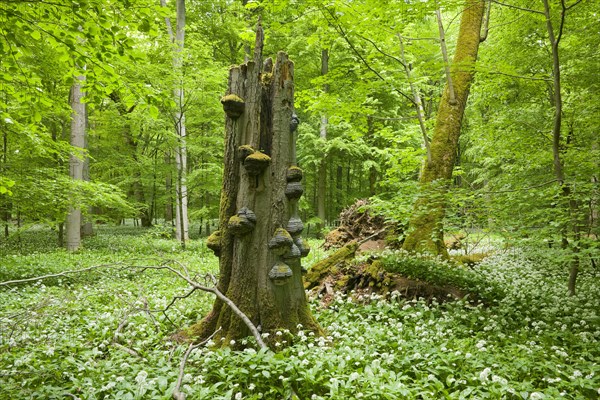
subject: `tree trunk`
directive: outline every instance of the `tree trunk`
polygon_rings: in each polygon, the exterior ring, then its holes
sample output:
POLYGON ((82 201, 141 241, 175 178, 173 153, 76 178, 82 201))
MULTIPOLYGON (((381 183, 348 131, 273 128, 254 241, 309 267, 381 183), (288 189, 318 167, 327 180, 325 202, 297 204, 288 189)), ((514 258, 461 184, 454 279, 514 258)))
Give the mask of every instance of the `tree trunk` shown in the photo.
POLYGON ((166 200, 165 205, 165 223, 170 223, 173 227, 173 208, 172 185, 172 176, 170 167, 171 161, 170 150, 165 153, 165 165, 169 166, 165 179, 166 200))
MULTIPOLYGON (((72 180, 77 181, 83 180, 84 156, 82 152, 85 147, 86 109, 85 105, 82 101, 83 96, 81 83, 85 80, 85 76, 78 76, 71 90, 71 102, 72 114, 70 143, 77 151, 70 154, 69 165, 70 163, 70 176, 72 180)), ((81 209, 79 205, 73 204, 69 209, 66 222, 67 250, 72 251, 78 250, 81 244, 81 209)))
MULTIPOLYGON (((292 121, 294 106, 293 64, 283 52, 278 53, 274 68, 270 59, 265 61, 265 70, 261 72, 263 33, 259 24, 253 61, 231 68, 227 95, 221 100, 228 115, 226 119, 226 137, 224 177, 221 198, 219 230, 209 237, 208 244, 219 255, 220 269, 219 289, 238 306, 263 333, 269 333, 272 346, 279 337, 274 332, 287 329, 293 334, 300 329, 322 333, 308 307, 302 281, 300 258, 308 253, 306 242, 301 238, 302 224, 298 216, 298 199, 302 193, 301 183, 302 171, 296 166, 294 125, 292 121)), ((226 306, 217 299, 209 316, 190 330, 191 334, 206 337, 220 327, 224 346, 249 335, 248 327, 226 306)))
MULTIPOLYGON (((11 204, 7 196, 2 196, 0 199, 0 212, 2 216, 4 223, 4 235, 7 240, 9 236, 9 227, 11 216, 11 204)), ((1 172, 4 172, 7 167, 8 159, 7 157, 8 153, 8 134, 6 129, 3 129, 3 140, 2 163, 2 167, 1 172)))
POLYGON ((561 135, 563 107, 561 83, 561 75, 559 51, 559 45, 563 31, 566 14, 567 9, 564 2, 561 2, 562 11, 560 17, 558 31, 558 35, 555 35, 554 28, 552 23, 549 4, 548 0, 543 0, 548 37, 551 45, 551 51, 553 67, 553 96, 552 101, 554 108, 554 117, 552 133, 553 140, 552 144, 554 173, 560 189, 560 194, 562 198, 562 209, 570 215, 570 227, 566 226, 562 226, 563 236, 563 244, 565 248, 569 248, 568 232, 570 229, 573 235, 572 255, 568 285, 568 289, 571 296, 576 295, 576 283, 580 262, 580 236, 579 203, 571 196, 574 196, 572 185, 566 182, 563 161, 561 158, 561 143, 562 139, 561 135))
POLYGON ((138 155, 138 144, 135 137, 132 135, 130 121, 129 123, 128 115, 134 111, 135 105, 130 107, 129 109, 123 104, 119 93, 115 91, 110 94, 110 98, 114 101, 119 114, 124 120, 124 124, 122 133, 125 143, 129 149, 133 162, 131 193, 137 203, 143 206, 140 217, 143 227, 148 227, 152 226, 152 214, 146 202, 142 179, 142 167, 138 155))
POLYGON ((186 131, 184 107, 184 98, 182 62, 182 53, 184 49, 186 15, 185 4, 185 0, 177 0, 176 31, 174 41, 176 45, 175 52, 173 59, 173 64, 178 80, 174 89, 174 96, 177 106, 177 110, 175 114, 175 127, 178 144, 175 150, 175 158, 177 169, 177 178, 175 183, 176 203, 176 237, 185 249, 185 242, 189 239, 188 201, 187 186, 186 182, 187 178, 187 160, 186 131))
MULTIPOLYGON (((325 154, 321 160, 318 167, 317 201, 317 216, 320 220, 317 230, 319 235, 320 235, 325 224, 326 218, 326 199, 327 165, 327 154, 325 154)), ((324 76, 328 73, 328 67, 329 55, 327 49, 322 49, 321 60, 321 75, 324 76)), ((327 115, 321 115, 320 132, 320 138, 327 141, 327 135, 328 119, 327 115)), ((326 93, 329 91, 329 84, 323 84, 323 92, 326 93)))
MULTIPOLYGON (((85 220, 86 221, 82 221, 81 233, 82 237, 88 237, 93 236, 92 211, 92 207, 90 206, 87 211, 87 216, 85 220)), ((83 180, 89 182, 90 180, 90 161, 89 157, 85 157, 84 161, 83 170, 83 180)), ((84 132, 84 148, 88 149, 88 137, 84 132)), ((87 126, 87 112, 86 115, 86 121, 85 125, 87 126)))
POLYGON ((452 104, 448 84, 444 90, 437 115, 436 124, 431 142, 431 161, 426 163, 420 178, 421 194, 414 206, 412 216, 409 223, 410 229, 403 246, 406 251, 425 251, 437 255, 448 257, 443 238, 443 220, 445 213, 445 197, 448 182, 451 178, 456 156, 462 121, 471 83, 474 77, 474 68, 480 41, 480 33, 485 3, 481 0, 467 0, 461 20, 455 55, 452 67, 455 104, 452 104))

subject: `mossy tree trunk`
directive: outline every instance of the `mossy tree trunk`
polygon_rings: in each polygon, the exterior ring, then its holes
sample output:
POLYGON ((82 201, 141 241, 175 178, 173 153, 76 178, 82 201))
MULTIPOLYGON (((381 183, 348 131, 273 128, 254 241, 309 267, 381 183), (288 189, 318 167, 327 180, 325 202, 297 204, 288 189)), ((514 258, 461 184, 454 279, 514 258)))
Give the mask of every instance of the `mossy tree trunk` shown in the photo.
MULTIPOLYGON (((220 270, 218 288, 242 310, 256 326, 273 338, 276 331, 288 329, 293 335, 301 327, 318 333, 320 329, 309 310, 302 281, 301 256, 307 255, 308 247, 301 237, 302 223, 298 216, 298 199, 302 192, 300 184, 302 172, 295 164, 295 145, 297 120, 294 113, 294 66, 285 53, 279 51, 275 63, 269 58, 262 64, 263 32, 259 25, 253 60, 231 68, 227 95, 221 100, 227 114, 226 123, 224 178, 221 197, 219 230, 209 237, 208 244, 219 256, 220 270)), ((249 329, 222 301, 216 300, 212 310, 207 317, 188 331, 192 335, 206 337, 220 328, 219 334, 225 346, 250 334, 249 329)))
POLYGON ((480 41, 480 33, 484 11, 484 0, 467 0, 462 15, 452 68, 452 75, 454 91, 454 101, 451 101, 449 86, 447 84, 441 99, 431 144, 431 160, 426 163, 420 178, 421 195, 415 203, 409 225, 409 232, 402 247, 409 251, 429 252, 436 255, 448 256, 443 239, 443 221, 445 213, 445 196, 455 163, 462 121, 470 87, 474 77, 474 69, 480 41))

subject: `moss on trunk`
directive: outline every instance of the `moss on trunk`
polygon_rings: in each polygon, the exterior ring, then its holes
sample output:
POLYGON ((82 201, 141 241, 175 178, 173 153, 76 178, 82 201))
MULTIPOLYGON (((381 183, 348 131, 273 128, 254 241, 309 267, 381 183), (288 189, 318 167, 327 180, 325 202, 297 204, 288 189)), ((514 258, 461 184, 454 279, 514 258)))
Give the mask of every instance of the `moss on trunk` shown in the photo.
MULTIPOLYGON (((226 119, 226 140, 224 176, 220 212, 220 274, 218 288, 257 326, 274 338, 276 331, 287 330, 294 334, 301 326, 318 334, 323 333, 309 310, 302 280, 300 256, 305 256, 294 243, 301 243, 302 225, 298 217, 298 198, 286 196, 286 189, 290 183, 287 178, 289 167, 295 167, 295 146, 296 136, 291 128, 294 88, 293 80, 294 66, 285 53, 279 52, 275 63, 267 62, 262 72, 262 28, 258 27, 255 59, 230 70, 229 87, 225 97, 245 99, 242 113, 228 113, 226 119), (247 168, 238 149, 258 149, 264 168, 247 168), (242 230, 236 230, 230 221, 235 215, 254 220, 242 230), (275 234, 284 231, 288 240, 280 246, 268 246, 275 234)), ((220 328, 216 343, 226 346, 249 335, 249 330, 239 317, 220 301, 216 300, 210 313, 202 321, 187 330, 188 335, 205 338, 220 328)))
POLYGON ((328 257, 314 264, 308 271, 305 277, 305 281, 304 285, 306 289, 310 289, 320 283, 325 276, 329 275, 333 275, 338 272, 336 269, 339 264, 350 257, 353 257, 359 246, 358 242, 355 241, 351 241, 328 257))
POLYGON ((484 2, 480 0, 467 0, 463 11, 452 69, 452 76, 456 101, 451 103, 448 85, 444 90, 438 111, 435 128, 431 141, 431 160, 425 164, 420 178, 421 194, 413 208, 413 212, 409 225, 409 231, 403 246, 404 249, 409 251, 428 252, 448 258, 448 254, 443 242, 443 220, 445 213, 445 196, 455 163, 462 121, 468 97, 470 87, 474 77, 474 69, 480 41, 480 33, 484 10, 484 2))

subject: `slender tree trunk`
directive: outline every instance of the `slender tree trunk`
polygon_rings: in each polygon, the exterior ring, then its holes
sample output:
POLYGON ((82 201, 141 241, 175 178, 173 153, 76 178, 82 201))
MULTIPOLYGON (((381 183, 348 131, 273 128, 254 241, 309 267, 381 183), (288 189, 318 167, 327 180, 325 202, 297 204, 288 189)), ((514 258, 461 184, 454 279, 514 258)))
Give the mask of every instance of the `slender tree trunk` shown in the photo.
POLYGON ((425 148, 427 157, 425 162, 431 162, 431 152, 429 140, 425 123, 425 114, 420 94, 418 89, 414 83, 411 74, 411 70, 407 61, 406 60, 404 52, 404 45, 402 36, 398 35, 400 46, 401 59, 412 93, 418 120, 423 139, 423 147, 425 148))
MULTIPOLYGON (((4 223, 4 234, 5 238, 9 238, 9 227, 11 215, 11 206, 10 202, 6 196, 0 197, 1 203, 1 210, 2 216, 4 223)), ((4 171, 7 165, 8 159, 8 134, 6 129, 3 129, 3 140, 2 163, 2 172, 4 171)))
MULTIPOLYGON (((83 180, 84 156, 79 150, 83 151, 85 148, 86 109, 85 105, 82 101, 83 96, 82 87, 82 83, 86 78, 83 76, 78 76, 71 90, 71 102, 72 114, 70 144, 78 151, 71 153, 69 162, 70 168, 70 176, 72 180, 77 181, 83 180)), ((67 250, 72 251, 76 251, 81 246, 81 209, 79 205, 73 204, 69 209, 66 222, 67 250)), ((76 197, 73 201, 79 201, 76 197)))
MULTIPOLYGON (((302 170, 296 167, 295 152, 296 135, 291 127, 293 108, 293 64, 283 52, 278 53, 275 65, 266 60, 264 69, 261 73, 263 33, 259 24, 253 60, 230 69, 228 94, 221 100, 227 113, 224 179, 222 187, 219 230, 208 238, 209 246, 219 255, 220 275, 218 286, 264 333, 268 333, 270 344, 275 345, 277 340, 291 340, 274 332, 287 330, 293 334, 300 329, 321 332, 308 307, 302 281, 300 257, 307 255, 306 243, 300 236, 303 227, 298 214, 298 199, 302 193, 302 170)), ((227 346, 249 335, 249 330, 237 316, 220 301, 216 301, 210 314, 189 332, 206 338, 220 326, 223 346, 227 346)))
POLYGON ((551 46, 551 51, 553 67, 553 95, 554 117, 552 133, 552 144, 554 173, 560 189, 561 196, 563 200, 564 207, 570 215, 570 230, 568 226, 563 226, 563 244, 565 248, 569 247, 568 235, 567 231, 571 230, 573 234, 574 243, 572 247, 570 275, 568 282, 568 288, 570 295, 576 295, 576 282, 580 264, 579 245, 580 237, 579 204, 573 197, 573 187, 565 181, 565 175, 563 161, 561 158, 561 145, 562 137, 561 133, 562 123, 562 113, 563 103, 562 99, 561 76, 559 46, 563 30, 567 9, 564 2, 561 2, 562 9, 559 22, 558 33, 556 36, 552 21, 550 8, 548 0, 543 0, 548 36, 551 46))
MULTIPOLYGON (((328 157, 326 153, 320 161, 318 168, 317 200, 317 216, 321 221, 317 228, 317 232, 320 234, 324 226, 326 219, 326 190, 328 157)), ((329 64, 329 55, 327 49, 322 49, 321 58, 321 76, 327 76, 329 64)), ((328 117, 325 114, 321 116, 320 131, 320 139, 327 140, 328 117)), ((329 91, 329 84, 324 84, 322 89, 325 94, 329 91)))
POLYGON ((65 223, 61 222, 57 224, 57 231, 58 229, 57 240, 58 246, 62 248, 64 245, 64 224, 65 223))
MULTIPOLYGON (((82 237, 88 237, 94 234, 93 230, 92 217, 92 207, 89 207, 87 211, 87 216, 82 224, 81 231, 82 237)), ((89 157, 85 157, 84 161, 83 170, 83 180, 89 182, 90 180, 90 161, 89 157)), ((88 150, 88 135, 84 133, 84 148, 88 150)), ((87 111, 86 113, 86 127, 87 125, 87 111)))
POLYGON ((182 61, 184 46, 186 17, 185 0, 177 0, 176 23, 175 37, 173 41, 176 45, 173 60, 173 66, 177 77, 177 81, 174 91, 174 96, 177 108, 174 118, 176 135, 178 142, 175 152, 175 158, 177 169, 177 178, 175 183, 176 203, 176 236, 184 248, 189 237, 188 233, 189 229, 188 211, 187 174, 187 156, 185 115, 184 108, 185 103, 184 98, 182 61))
POLYGON ((452 105, 448 83, 445 89, 439 106, 436 124, 431 142, 431 161, 426 163, 420 178, 421 195, 415 203, 409 225, 409 231, 403 246, 406 251, 425 251, 448 258, 443 238, 443 220, 445 213, 445 196, 448 182, 451 178, 456 156, 462 121, 471 83, 474 77, 474 66, 476 61, 480 40, 480 34, 484 9, 484 0, 467 0, 461 20, 452 71, 455 104, 452 105))
MULTIPOLYGON (((169 168, 166 175, 165 182, 166 197, 165 206, 165 223, 169 223, 174 227, 173 220, 173 198, 172 193, 173 193, 171 168, 169 168)), ((170 151, 165 151, 165 165, 171 167, 171 158, 170 151)))

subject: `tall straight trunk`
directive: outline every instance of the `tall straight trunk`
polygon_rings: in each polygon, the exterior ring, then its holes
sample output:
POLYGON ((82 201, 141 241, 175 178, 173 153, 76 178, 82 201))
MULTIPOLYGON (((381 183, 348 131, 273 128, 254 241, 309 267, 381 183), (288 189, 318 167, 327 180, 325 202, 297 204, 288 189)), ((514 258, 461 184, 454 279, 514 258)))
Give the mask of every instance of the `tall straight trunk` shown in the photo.
POLYGON ((443 238, 443 221, 445 213, 445 196, 455 163, 462 121, 471 83, 474 77, 474 68, 479 47, 481 26, 485 7, 483 0, 467 0, 462 15, 453 63, 451 67, 454 91, 454 103, 451 99, 448 83, 440 101, 433 137, 430 143, 432 159, 425 164, 420 179, 421 194, 415 203, 409 225, 409 231, 402 248, 409 251, 423 251, 448 257, 443 238))
POLYGON ((579 206, 577 200, 573 198, 573 189, 571 185, 565 181, 565 176, 563 160, 561 158, 561 148, 562 134, 561 136, 563 105, 562 96, 559 46, 563 30, 567 9, 564 2, 561 2, 561 12, 558 30, 558 35, 555 34, 554 27, 552 22, 550 6, 548 0, 543 0, 545 18, 548 36, 551 46, 552 63, 553 67, 553 96, 554 116, 552 134, 553 139, 552 144, 554 173, 560 189, 560 193, 563 200, 563 207, 570 216, 570 227, 563 226, 563 243, 565 248, 569 247, 568 235, 567 233, 570 229, 573 235, 573 239, 571 262, 568 284, 568 288, 570 295, 576 295, 576 282, 580 264, 579 245, 581 233, 580 231, 579 206))
MULTIPOLYGON (((92 207, 88 207, 87 218, 86 216, 85 221, 82 221, 81 234, 84 237, 88 237, 94 234, 93 230, 93 226, 91 218, 92 218, 92 207)), ((90 180, 90 161, 89 157, 85 157, 84 161, 83 170, 83 180, 89 182, 90 180)), ((88 149, 88 138, 87 134, 84 134, 84 148, 88 149)), ((86 117, 86 121, 85 125, 87 126, 87 114, 86 117)))
MULTIPOLYGON (((317 216, 321 222, 318 226, 317 230, 319 234, 324 226, 326 219, 326 193, 327 171, 328 157, 325 153, 323 157, 320 161, 318 168, 317 200, 317 216)), ((327 76, 329 64, 329 54, 327 49, 322 49, 321 58, 321 76, 327 76)), ((327 136, 328 118, 326 114, 321 116, 320 131, 320 138, 327 141, 327 136)), ((329 91, 329 84, 324 84, 322 89, 325 94, 329 91)))
MULTIPOLYGON (((133 164, 132 177, 132 181, 129 194, 132 194, 136 202, 143 206, 140 217, 143 228, 152 226, 152 215, 151 208, 147 205, 142 180, 142 168, 138 154, 138 145, 137 141, 133 135, 131 129, 131 124, 128 116, 134 111, 135 105, 128 108, 123 104, 119 92, 115 91, 110 94, 110 97, 114 102, 119 113, 123 120, 122 136, 132 158, 133 164)), ((134 217, 134 225, 138 222, 134 217)))
POLYGON ((171 34, 175 47, 173 58, 173 66, 177 77, 177 81, 173 92, 177 108, 174 118, 175 128, 177 140, 177 145, 175 149, 175 158, 177 173, 175 183, 176 225, 176 237, 184 247, 187 240, 189 240, 188 199, 187 186, 186 182, 187 178, 187 160, 186 131, 184 105, 184 97, 182 61, 184 46, 186 17, 185 0, 177 0, 176 7, 176 26, 174 38, 171 29, 171 34))
MULTIPOLYGON (((227 95, 221 100, 227 113, 224 175, 221 199, 219 230, 209 237, 207 245, 219 255, 220 275, 218 286, 264 334, 268 332, 270 344, 275 346, 277 340, 289 340, 274 333, 286 330, 293 334, 300 329, 321 332, 308 307, 302 279, 301 257, 307 255, 306 243, 300 236, 303 226, 298 213, 298 199, 302 193, 302 170, 296 166, 295 151, 296 135, 292 126, 294 84, 293 80, 294 66, 285 53, 279 51, 275 64, 267 60, 262 71, 263 32, 259 24, 253 60, 242 65, 231 67, 227 95)), ((249 335, 249 329, 222 301, 216 301, 210 314, 201 322, 188 331, 194 335, 206 337, 220 328, 221 345, 227 346, 249 335)))
MULTIPOLYGON (((11 205, 8 199, 8 196, 1 196, 0 209, 4 223, 4 234, 5 238, 9 238, 9 227, 11 215, 11 205)), ((3 129, 3 139, 2 162, 2 168, 0 169, 0 173, 4 171, 7 165, 8 159, 8 133, 6 129, 3 129)))
MULTIPOLYGON (((82 91, 82 83, 86 78, 83 76, 78 76, 71 89, 71 107, 72 111, 71 118, 71 127, 70 144, 77 150, 70 154, 69 164, 70 168, 70 176, 72 180, 77 181, 83 180, 84 163, 85 163, 83 152, 85 148, 86 110, 85 103, 81 102, 84 95, 82 91)), ((69 207, 66 223, 66 242, 67 250, 72 251, 76 251, 81 245, 81 219, 82 213, 79 205, 74 204, 69 207)))
POLYGON ((165 165, 169 167, 165 179, 165 190, 166 194, 165 207, 165 213, 164 215, 165 223, 169 223, 174 227, 173 214, 173 203, 172 188, 173 188, 172 184, 171 161, 171 155, 170 151, 166 151, 164 157, 165 165))

